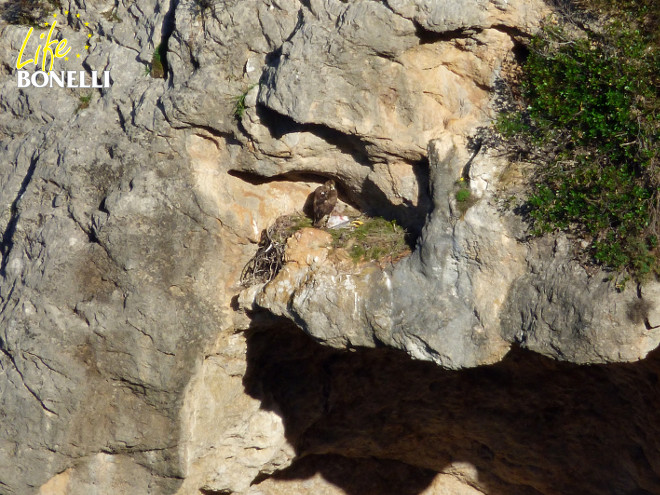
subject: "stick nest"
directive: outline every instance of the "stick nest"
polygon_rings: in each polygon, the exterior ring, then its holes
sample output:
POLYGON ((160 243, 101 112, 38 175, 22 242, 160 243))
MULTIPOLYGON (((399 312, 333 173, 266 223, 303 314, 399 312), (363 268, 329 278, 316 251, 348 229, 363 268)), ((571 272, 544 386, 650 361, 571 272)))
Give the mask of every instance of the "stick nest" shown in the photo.
POLYGON ((305 227, 311 227, 311 220, 303 215, 290 215, 280 217, 270 226, 262 232, 257 251, 254 256, 245 266, 241 274, 240 281, 243 286, 249 286, 269 282, 274 278, 284 265, 284 255, 287 239, 295 232, 305 227))

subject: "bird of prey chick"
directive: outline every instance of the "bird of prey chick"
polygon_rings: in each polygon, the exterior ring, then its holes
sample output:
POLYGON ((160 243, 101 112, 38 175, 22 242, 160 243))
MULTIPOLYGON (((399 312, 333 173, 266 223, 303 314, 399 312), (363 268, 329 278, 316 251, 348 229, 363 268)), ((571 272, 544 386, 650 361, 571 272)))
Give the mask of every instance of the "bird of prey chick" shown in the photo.
POLYGON ((331 214, 337 203, 338 194, 333 180, 328 180, 321 186, 316 189, 313 194, 313 218, 315 227, 319 227, 326 216, 331 214))

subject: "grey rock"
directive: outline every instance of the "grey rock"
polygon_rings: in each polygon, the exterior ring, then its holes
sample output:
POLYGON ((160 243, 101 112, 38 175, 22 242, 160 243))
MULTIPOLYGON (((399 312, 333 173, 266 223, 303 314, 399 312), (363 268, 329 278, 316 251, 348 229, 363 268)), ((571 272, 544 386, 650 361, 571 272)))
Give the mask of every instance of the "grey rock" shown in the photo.
MULTIPOLYGON (((0 458, 14 460, 0 466, 2 493, 33 493, 53 476, 77 465, 69 493, 86 493, 109 465, 122 466, 117 476, 100 482, 106 492, 122 492, 133 474, 144 476, 143 493, 172 493, 180 483, 176 426, 181 394, 208 330, 217 324, 219 314, 201 285, 189 283, 201 267, 191 255, 184 264, 174 261, 182 252, 198 253, 222 250, 216 237, 207 237, 205 220, 190 193, 190 179, 163 122, 156 105, 165 85, 144 75, 144 61, 150 59, 165 12, 155 2, 117 9, 122 21, 111 23, 92 8, 86 11, 71 3, 62 8, 82 12, 95 31, 107 34, 94 42, 83 63, 92 70, 111 69, 113 87, 93 94, 87 109, 80 108, 78 93, 57 88, 28 88, 18 92, 14 74, 3 75, 0 99, 11 119, 3 120, 0 190, 2 242, 0 269, 0 358, 2 373, 0 408, 5 426, 0 432, 0 458)), ((10 47, 15 51, 27 28, 2 25, 10 47)), ((83 42, 84 32, 64 30, 70 44, 83 42)), ((2 62, 9 63, 15 52, 6 51, 2 62)))
POLYGON ((445 2, 434 0, 420 0, 409 2, 402 0, 387 0, 387 5, 394 11, 406 18, 411 19, 428 30, 440 33, 450 31, 454 31, 462 29, 482 27, 488 17, 489 0, 472 0, 464 2, 449 1, 445 2))
POLYGON ((473 0, 463 1, 415 0, 411 1, 399 0, 387 0, 387 4, 393 11, 402 16, 413 21, 424 30, 436 33, 443 33, 461 31, 466 32, 494 27, 509 27, 524 33, 534 29, 534 14, 538 15, 547 7, 514 0, 473 0))
MULTIPOLYGON (((543 240, 532 246, 532 251, 527 257, 530 269, 511 286, 506 308, 502 315, 503 319, 502 326, 505 338, 544 355, 577 363, 632 361, 641 358, 657 346, 657 331, 646 327, 643 319, 636 321, 630 317, 629 308, 639 300, 635 285, 629 283, 624 290, 615 290, 616 281, 611 274, 598 270, 589 274, 574 258, 572 242, 562 235, 554 239, 543 240)), ((644 292, 650 293, 656 290, 657 284, 651 282, 644 292)))
MULTIPOLYGON (((430 177, 432 186, 433 207, 414 253, 391 270, 365 269, 354 275, 311 267, 300 267, 300 273, 282 275, 266 286, 256 300, 258 306, 288 317, 317 340, 336 347, 385 345, 404 350, 417 359, 429 360, 448 368, 470 367, 497 361, 506 353, 509 345, 501 338, 497 320, 480 319, 480 312, 487 302, 476 300, 483 296, 472 283, 480 277, 476 270, 483 270, 469 251, 471 244, 496 242, 503 234, 477 224, 465 231, 451 214, 450 201, 456 178, 460 176, 462 165, 453 142, 446 140, 432 142, 429 148, 430 177)), ((516 270, 510 269, 499 272, 511 279, 516 270)), ((480 261, 485 264, 502 262, 496 258, 480 261)))
MULTIPOLYGON (((507 222, 500 218, 485 194, 462 214, 453 196, 465 162, 450 139, 430 142, 429 151, 430 180, 433 206, 413 254, 389 270, 366 268, 348 274, 342 269, 303 264, 299 260, 254 296, 257 306, 289 319, 318 341, 336 347, 385 345, 403 350, 416 359, 429 360, 449 369, 473 367, 499 361, 516 344, 554 358, 579 363, 633 361, 641 358, 658 345, 660 335, 657 329, 649 330, 641 320, 635 324, 628 315, 630 304, 638 300, 632 289, 619 292, 600 269, 590 275, 578 262, 572 260, 569 240, 559 236, 550 250, 546 240, 533 241, 528 250, 516 241, 507 222)), ((477 161, 470 168, 475 184, 486 172, 477 161)))
POLYGON ((395 98, 401 107, 397 111, 408 125, 415 125, 413 108, 416 97, 406 86, 402 67, 391 60, 419 43, 413 24, 395 15, 381 4, 373 2, 361 2, 345 4, 336 0, 312 3, 311 13, 305 10, 299 27, 290 39, 283 44, 277 62, 266 69, 264 82, 260 90, 258 102, 280 114, 288 116, 298 123, 322 125, 346 134, 356 135, 371 143, 378 142, 378 148, 411 160, 419 160, 424 151, 413 147, 406 150, 388 149, 387 139, 392 131, 387 128, 387 118, 384 114, 381 119, 372 119, 383 106, 379 82, 386 74, 394 88, 395 98), (371 22, 379 29, 369 29, 371 22))

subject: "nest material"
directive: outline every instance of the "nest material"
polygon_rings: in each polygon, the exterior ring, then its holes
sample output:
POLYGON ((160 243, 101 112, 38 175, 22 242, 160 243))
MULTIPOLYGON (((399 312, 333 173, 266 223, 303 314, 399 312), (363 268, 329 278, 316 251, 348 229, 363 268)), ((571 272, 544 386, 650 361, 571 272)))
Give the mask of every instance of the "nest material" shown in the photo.
POLYGON ((296 231, 305 226, 304 223, 310 223, 309 220, 299 216, 284 216, 277 219, 275 223, 263 231, 260 240, 257 251, 254 256, 245 266, 241 274, 240 281, 243 286, 249 286, 261 283, 266 283, 272 280, 280 270, 284 264, 284 255, 287 239, 296 231))
MULTIPOLYGON (((350 223, 347 221, 327 230, 333 237, 332 247, 344 249, 356 264, 366 261, 376 261, 383 269, 387 265, 392 265, 411 253, 405 239, 406 231, 394 222, 378 217, 362 216, 350 223)), ((263 231, 256 253, 244 267, 240 279, 240 284, 246 287, 271 281, 285 264, 285 254, 286 242, 291 235, 302 228, 311 226, 311 220, 302 214, 279 217, 274 224, 263 231)))

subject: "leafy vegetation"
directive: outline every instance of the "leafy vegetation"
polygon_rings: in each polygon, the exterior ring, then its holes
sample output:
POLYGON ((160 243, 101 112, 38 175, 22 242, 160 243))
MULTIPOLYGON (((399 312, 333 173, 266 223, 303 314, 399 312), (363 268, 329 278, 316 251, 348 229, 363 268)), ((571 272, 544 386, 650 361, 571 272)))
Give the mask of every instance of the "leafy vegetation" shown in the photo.
POLYGON ((583 10, 568 17, 575 23, 548 21, 540 34, 532 39, 519 86, 520 95, 519 110, 500 115, 496 127, 500 133, 510 138, 508 151, 539 164, 539 175, 527 203, 535 235, 556 230, 566 231, 588 241, 591 258, 608 268, 627 272, 638 280, 660 272, 658 241, 660 222, 660 178, 658 140, 660 125, 660 59, 658 26, 660 4, 652 0, 593 0, 581 3, 583 10))
POLYGON ((461 188, 456 192, 455 196, 457 201, 460 202, 465 202, 470 198, 471 194, 470 190, 466 188, 461 188))
POLYGON ((462 176, 455 184, 456 188, 455 189, 454 196, 456 201, 455 205, 461 217, 467 212, 469 208, 475 204, 476 200, 471 191, 469 179, 462 176))

